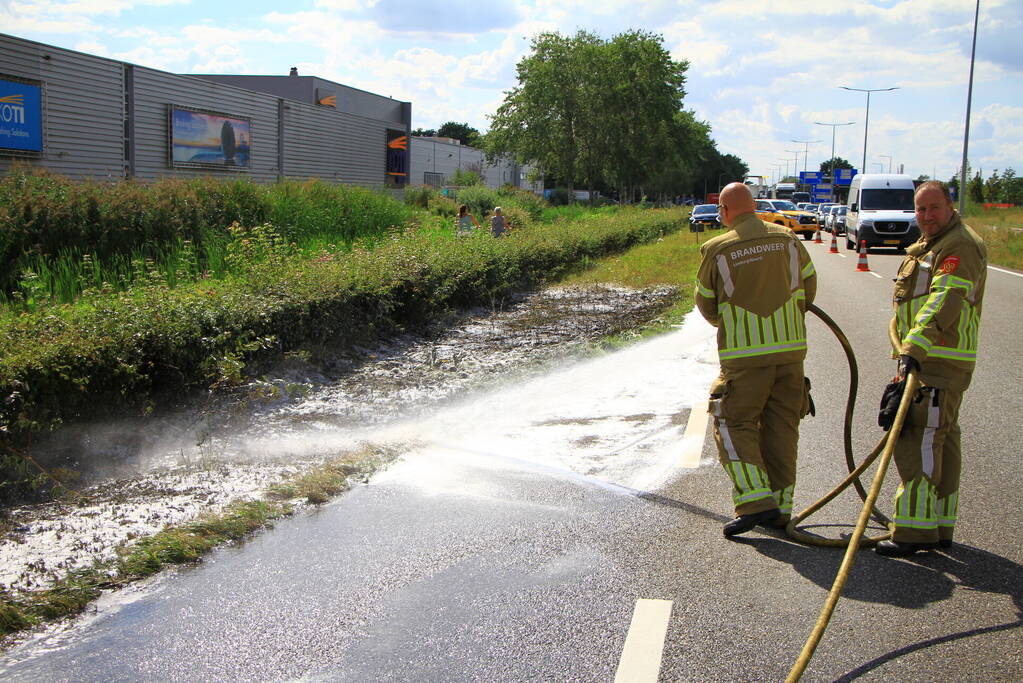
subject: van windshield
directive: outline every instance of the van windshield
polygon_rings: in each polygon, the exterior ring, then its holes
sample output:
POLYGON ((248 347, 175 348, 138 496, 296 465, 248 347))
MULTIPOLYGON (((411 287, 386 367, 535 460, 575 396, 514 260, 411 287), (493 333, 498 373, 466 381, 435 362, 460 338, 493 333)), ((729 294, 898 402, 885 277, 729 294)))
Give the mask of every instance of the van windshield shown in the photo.
POLYGON ((861 201, 860 210, 914 210, 914 191, 910 189, 862 189, 861 194, 861 201))

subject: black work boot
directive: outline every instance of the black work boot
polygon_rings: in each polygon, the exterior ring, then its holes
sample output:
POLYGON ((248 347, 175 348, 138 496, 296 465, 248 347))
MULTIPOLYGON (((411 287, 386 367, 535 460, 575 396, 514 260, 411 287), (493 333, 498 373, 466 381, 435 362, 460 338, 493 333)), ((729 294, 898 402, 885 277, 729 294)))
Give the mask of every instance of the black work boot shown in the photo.
POLYGON ((939 547, 939 542, 910 542, 887 540, 882 540, 875 547, 875 553, 883 556, 892 557, 908 557, 919 551, 931 550, 939 547))
POLYGON ((778 508, 762 511, 762 512, 745 515, 741 515, 726 524, 723 529, 724 536, 729 537, 747 532, 759 524, 767 523, 777 519, 780 515, 780 511, 778 508))

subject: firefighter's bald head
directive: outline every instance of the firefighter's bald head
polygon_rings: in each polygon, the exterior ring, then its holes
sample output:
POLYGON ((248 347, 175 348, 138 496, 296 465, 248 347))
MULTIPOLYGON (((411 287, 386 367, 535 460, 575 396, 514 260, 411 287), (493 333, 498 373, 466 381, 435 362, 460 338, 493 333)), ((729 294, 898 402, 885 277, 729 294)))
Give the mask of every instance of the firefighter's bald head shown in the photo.
POLYGON ((722 223, 728 227, 732 227, 736 218, 747 213, 752 213, 755 209, 755 201, 749 188, 744 183, 734 182, 724 187, 719 196, 719 212, 722 223))

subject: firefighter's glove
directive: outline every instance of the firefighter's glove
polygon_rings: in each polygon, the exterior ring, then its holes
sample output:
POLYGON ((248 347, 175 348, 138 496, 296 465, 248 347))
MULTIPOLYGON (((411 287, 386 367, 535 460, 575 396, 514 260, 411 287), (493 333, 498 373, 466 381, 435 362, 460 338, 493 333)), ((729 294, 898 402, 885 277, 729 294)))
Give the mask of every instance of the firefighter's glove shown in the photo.
POLYGON ((899 356, 899 362, 898 366, 899 370, 899 376, 904 378, 908 376, 909 372, 914 371, 919 372, 921 368, 920 363, 912 356, 908 354, 903 354, 899 356))
POLYGON ((893 425, 904 392, 906 387, 907 380, 905 376, 897 381, 893 381, 886 386, 882 396, 878 418, 878 424, 884 431, 888 431, 893 425))

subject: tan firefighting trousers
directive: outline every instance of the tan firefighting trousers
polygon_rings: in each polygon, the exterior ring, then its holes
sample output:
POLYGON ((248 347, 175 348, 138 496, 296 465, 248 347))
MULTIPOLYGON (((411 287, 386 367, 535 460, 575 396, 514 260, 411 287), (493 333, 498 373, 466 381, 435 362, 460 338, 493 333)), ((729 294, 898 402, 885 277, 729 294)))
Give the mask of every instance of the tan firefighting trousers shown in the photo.
POLYGON ((924 543, 935 542, 941 539, 951 540, 957 518, 961 464, 960 430, 958 422, 958 414, 963 395, 963 390, 923 387, 918 393, 911 407, 894 452, 894 459, 902 481, 896 494, 893 520, 896 526, 893 535, 894 541, 924 543))
POLYGON ((778 507, 781 513, 780 522, 787 522, 791 514, 795 481, 799 421, 808 409, 808 393, 804 383, 803 361, 778 365, 722 369, 721 375, 712 385, 708 411, 714 418, 714 434, 720 461, 733 483, 732 495, 736 516, 752 514, 778 507))

